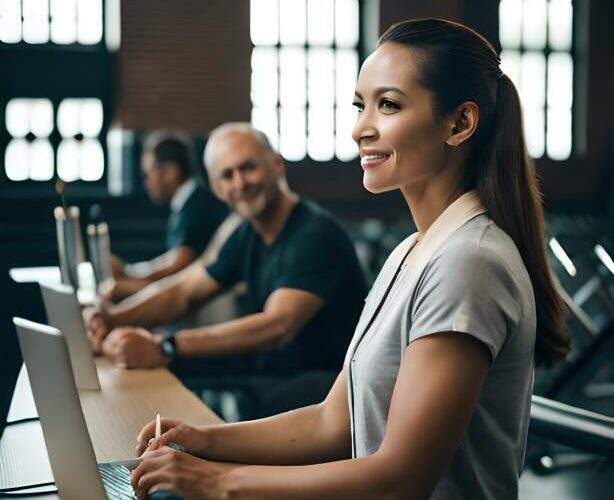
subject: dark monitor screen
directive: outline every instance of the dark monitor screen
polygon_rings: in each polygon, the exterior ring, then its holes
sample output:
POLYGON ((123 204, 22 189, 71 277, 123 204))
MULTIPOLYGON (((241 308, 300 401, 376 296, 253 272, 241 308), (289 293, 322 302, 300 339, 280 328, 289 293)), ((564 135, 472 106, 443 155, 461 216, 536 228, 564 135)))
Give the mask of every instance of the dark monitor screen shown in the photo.
POLYGON ((22 364, 22 359, 18 344, 17 335, 12 327, 8 331, 0 332, 0 439, 5 428, 9 410, 19 372, 22 364))
POLYGON ((20 316, 42 323, 46 323, 45 315, 39 287, 37 283, 15 283, 10 280, 0 283, 0 293, 4 300, 0 302, 0 318, 0 438, 5 428, 9 410, 19 372, 23 362, 15 328, 11 319, 14 316, 20 316))

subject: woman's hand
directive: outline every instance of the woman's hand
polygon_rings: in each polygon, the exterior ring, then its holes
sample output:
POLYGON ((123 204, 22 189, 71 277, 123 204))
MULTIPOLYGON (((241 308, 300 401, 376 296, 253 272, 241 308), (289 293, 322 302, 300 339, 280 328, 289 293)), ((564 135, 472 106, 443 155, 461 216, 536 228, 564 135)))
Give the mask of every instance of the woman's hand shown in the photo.
POLYGON ((195 427, 185 424, 182 420, 165 418, 161 418, 161 435, 157 440, 155 437, 155 419, 146 424, 137 437, 137 442, 135 450, 137 456, 139 456, 147 450, 152 451, 158 449, 171 443, 175 443, 181 445, 185 451, 194 455, 203 455, 206 448, 206 438, 204 429, 195 427))
POLYGON ((234 464, 222 464, 208 461, 165 446, 158 449, 146 452, 142 457, 138 466, 132 471, 131 480, 133 489, 139 499, 145 499, 156 490, 168 490, 176 493, 186 500, 198 499, 207 500, 214 500, 227 498, 225 479, 228 472, 238 466, 234 464))

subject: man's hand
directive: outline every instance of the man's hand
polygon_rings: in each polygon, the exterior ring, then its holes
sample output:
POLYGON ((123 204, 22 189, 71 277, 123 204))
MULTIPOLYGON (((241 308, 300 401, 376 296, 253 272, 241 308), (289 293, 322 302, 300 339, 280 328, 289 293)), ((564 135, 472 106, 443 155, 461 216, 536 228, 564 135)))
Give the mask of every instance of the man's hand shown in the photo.
POLYGON ((116 255, 111 255, 110 260, 110 267, 113 279, 118 279, 122 278, 126 276, 124 268, 124 264, 116 255))
POLYGON ((234 464, 224 464, 207 461, 193 456, 187 453, 178 451, 167 446, 144 454, 139 464, 132 472, 132 486, 139 499, 146 499, 150 493, 159 489, 172 491, 187 499, 215 500, 228 498, 228 493, 225 484, 225 479, 229 471, 241 466, 234 464))
POLYGON ((159 342, 155 336, 145 329, 136 327, 119 327, 111 331, 102 344, 102 352, 117 364, 126 368, 153 368, 163 366, 167 363, 160 348, 159 342))
POLYGON ((146 279, 125 277, 126 278, 109 279, 102 283, 99 288, 99 294, 104 302, 117 303, 139 291, 150 283, 146 279))
POLYGON ((182 445, 186 452, 195 455, 203 455, 207 447, 207 439, 203 429, 191 426, 182 421, 177 419, 161 418, 161 426, 162 434, 158 439, 154 438, 156 421, 155 419, 145 425, 137 437, 137 443, 135 449, 136 456, 140 456, 146 451, 153 451, 171 443, 182 445))
POLYGON ((88 307, 83 310, 83 315, 87 333, 90 340, 93 351, 96 354, 101 354, 102 344, 105 338, 108 334, 112 326, 110 318, 104 308, 88 307))

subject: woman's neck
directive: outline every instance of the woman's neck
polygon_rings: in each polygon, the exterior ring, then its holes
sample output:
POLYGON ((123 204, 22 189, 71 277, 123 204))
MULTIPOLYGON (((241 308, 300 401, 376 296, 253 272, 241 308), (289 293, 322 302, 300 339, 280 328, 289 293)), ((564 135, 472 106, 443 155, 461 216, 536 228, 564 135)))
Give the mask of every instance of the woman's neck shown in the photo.
POLYGON ((400 188, 407 204, 416 227, 421 238, 437 218, 457 199, 466 192, 458 184, 452 185, 440 185, 426 184, 419 186, 404 186, 400 188))

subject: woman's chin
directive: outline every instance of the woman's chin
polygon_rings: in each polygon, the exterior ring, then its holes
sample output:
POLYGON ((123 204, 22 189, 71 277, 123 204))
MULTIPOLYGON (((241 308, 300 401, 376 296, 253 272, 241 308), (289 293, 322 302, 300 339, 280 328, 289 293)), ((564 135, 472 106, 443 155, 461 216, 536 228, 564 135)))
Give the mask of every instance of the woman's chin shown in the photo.
POLYGON ((376 194, 382 193, 394 190, 398 186, 391 186, 382 182, 378 182, 374 179, 370 178, 370 177, 366 171, 363 177, 363 185, 367 191, 371 193, 376 194))

